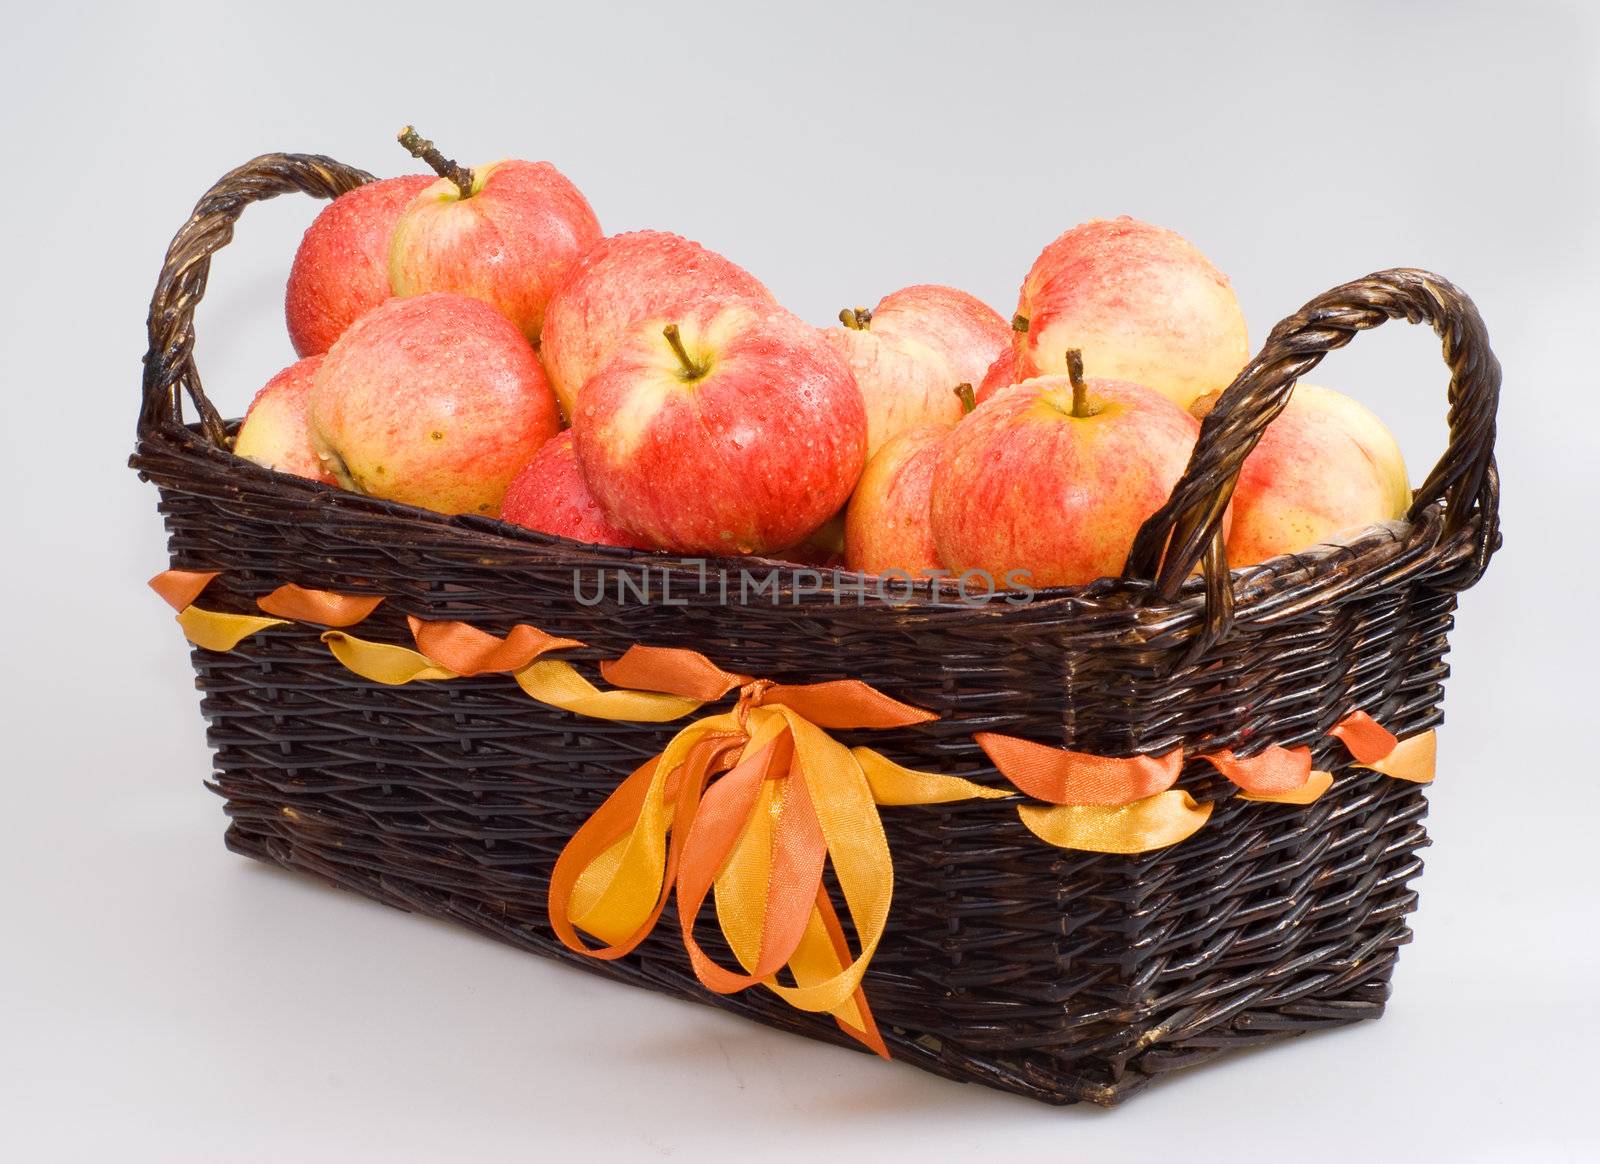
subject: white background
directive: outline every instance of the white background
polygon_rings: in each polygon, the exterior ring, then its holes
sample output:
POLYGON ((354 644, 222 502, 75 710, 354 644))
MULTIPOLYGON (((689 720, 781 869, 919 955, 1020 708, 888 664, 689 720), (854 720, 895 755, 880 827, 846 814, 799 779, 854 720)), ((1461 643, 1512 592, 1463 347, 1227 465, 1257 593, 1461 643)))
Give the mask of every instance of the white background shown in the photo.
MULTIPOLYGON (((834 5, 387 4, 359 14, 334 3, 29 5, 6 2, 0 75, 0 317, 4 402, 4 842, 0 844, 0 1158, 11 1160, 235 1160, 762 1159, 1596 1160, 1595 829, 1596 515, 1600 30, 1593 12, 1558 4, 834 5), (467 163, 508 155, 553 159, 588 193, 606 229, 674 228, 734 257, 815 322, 912 281, 953 282, 1010 313, 1020 278, 1043 243, 1082 218, 1128 212, 1184 231, 1233 277, 1255 338, 1324 287, 1387 265, 1434 267, 1477 297, 1506 370, 1500 441, 1507 548, 1461 606, 1416 942, 1403 953, 1387 1018, 1224 1062, 1168 1081, 1116 1112, 1056 1110, 777 1034, 703 1008, 625 988, 226 854, 184 643, 143 580, 166 565, 154 493, 123 466, 132 445, 145 306, 167 240, 207 185, 229 167, 268 149, 321 151, 384 174, 405 168, 392 133, 409 119, 467 163)), ((249 211, 200 311, 201 369, 228 414, 292 356, 281 322, 282 280, 312 203, 290 198, 249 211)), ((1391 421, 1419 478, 1443 444, 1444 380, 1433 337, 1395 324, 1327 361, 1316 379, 1360 396, 1391 421)))

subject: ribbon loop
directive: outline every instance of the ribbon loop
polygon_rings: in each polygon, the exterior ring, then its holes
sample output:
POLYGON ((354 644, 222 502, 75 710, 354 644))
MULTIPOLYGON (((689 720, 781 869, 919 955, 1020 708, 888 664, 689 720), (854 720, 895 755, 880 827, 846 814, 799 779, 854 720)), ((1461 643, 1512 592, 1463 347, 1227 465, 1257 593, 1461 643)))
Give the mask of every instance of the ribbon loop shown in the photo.
POLYGON ((1057 805, 1120 805, 1167 790, 1176 782, 1182 767, 1181 747, 1158 756, 1142 755, 1124 758, 1111 758, 1053 747, 1016 737, 984 732, 974 734, 974 739, 1006 778, 1027 795, 1057 805))
POLYGON ((682 730, 661 754, 634 771, 577 831, 562 852, 552 873, 547 902, 553 929, 569 950, 610 960, 632 951, 653 928, 672 890, 683 836, 671 836, 672 819, 679 813, 692 817, 709 776, 726 766, 730 752, 743 741, 727 717, 711 717, 682 730), (575 931, 579 927, 608 943, 598 950, 585 945, 575 931))
POLYGON ((584 646, 580 641, 550 635, 530 625, 517 624, 503 639, 463 622, 449 621, 425 621, 414 616, 408 616, 408 624, 419 651, 434 662, 459 675, 472 675, 520 671, 542 655, 557 650, 584 646))
POLYGON ((323 633, 322 639, 336 659, 350 671, 373 682, 394 686, 416 681, 457 678, 456 673, 435 663, 423 654, 405 647, 362 639, 339 630, 330 630, 323 633))
POLYGON ((874 750, 857 746, 850 750, 861 767, 870 787, 874 801, 881 806, 930 805, 950 803, 976 799, 1009 799, 1013 794, 1006 789, 988 787, 959 777, 909 769, 895 763, 874 750))
POLYGON ((1337 738, 1343 743, 1357 763, 1367 765, 1379 761, 1394 751, 1398 744, 1397 738, 1381 726, 1366 712, 1358 710, 1348 715, 1331 729, 1328 734, 1337 738))
POLYGON ((168 569, 150 578, 147 585, 176 611, 181 612, 192 604, 215 578, 219 576, 220 571, 190 571, 175 569, 168 569))
POLYGON ((1034 835, 1059 848, 1111 854, 1133 855, 1174 844, 1191 836, 1209 819, 1213 805, 1197 803, 1186 791, 1170 790, 1117 806, 1095 805, 1021 805, 1018 810, 1021 821, 1034 835))
POLYGON ((759 697, 763 704, 785 706, 818 727, 826 729, 883 729, 909 726, 936 720, 938 715, 893 699, 859 680, 847 679, 804 685, 770 684, 759 697))
POLYGON ((1332 773, 1320 770, 1312 770, 1305 784, 1298 788, 1276 793, 1262 792, 1257 793, 1241 792, 1239 798, 1246 801, 1304 806, 1315 802, 1330 789, 1333 783, 1332 773))
POLYGON ((257 606, 266 613, 285 619, 339 628, 353 626, 365 620, 384 600, 382 596, 343 594, 331 591, 309 589, 288 583, 257 599, 257 606))
POLYGON ((1270 796, 1294 792, 1306 787, 1312 773, 1310 749, 1304 746, 1286 748, 1273 745, 1250 757, 1238 757, 1231 750, 1221 749, 1200 754, 1197 758, 1206 761, 1221 774, 1244 791, 1259 796, 1270 796))
POLYGON ((1436 731, 1430 729, 1401 740, 1380 725, 1366 711, 1352 711, 1327 733, 1343 743, 1356 765, 1404 781, 1422 784, 1431 783, 1435 776, 1436 764, 1436 731))
POLYGON ((1431 729, 1400 741, 1388 755, 1372 762, 1359 765, 1396 779, 1419 784, 1430 784, 1435 777, 1437 740, 1435 731, 1431 729))
POLYGON ((620 658, 600 663, 601 675, 614 686, 670 694, 704 703, 715 702, 750 680, 749 676, 725 671, 699 652, 683 648, 664 648, 633 645, 620 658))
POLYGON ((189 642, 204 649, 221 652, 233 650, 242 640, 271 627, 285 624, 282 619, 204 610, 191 604, 183 608, 175 617, 189 642))

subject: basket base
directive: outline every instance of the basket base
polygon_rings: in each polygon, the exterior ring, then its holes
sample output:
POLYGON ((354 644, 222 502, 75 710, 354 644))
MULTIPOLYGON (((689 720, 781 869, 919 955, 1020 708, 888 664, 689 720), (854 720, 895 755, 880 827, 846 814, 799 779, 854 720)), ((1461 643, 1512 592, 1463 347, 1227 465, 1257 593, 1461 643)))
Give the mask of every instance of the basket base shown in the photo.
MULTIPOLYGON (((1113 1082, 1040 1070, 1020 1061, 1010 1070, 991 1057, 972 1058, 926 1034, 886 1025, 881 1032, 893 1058, 954 1081, 980 1084, 1060 1107, 1082 1102, 1114 1107, 1170 1072, 1203 1064, 1226 1054, 1382 1016, 1390 991, 1389 978, 1398 946, 1410 941, 1411 933, 1400 917, 1364 943, 1371 956, 1356 959, 1363 971, 1293 1003, 1237 1012, 1227 1023, 1185 1040, 1181 1047, 1152 1047, 1140 1054, 1137 1066, 1113 1082)), ((225 845, 233 852, 315 878, 401 910, 458 923, 497 940, 605 977, 738 1014, 761 1024, 864 1053, 865 1049, 830 1025, 815 1024, 763 991, 718 996, 704 989, 685 966, 641 952, 615 962, 586 958, 569 951, 545 929, 510 922, 480 902, 363 865, 357 853, 325 853, 272 831, 258 831, 237 820, 226 830, 225 845)))

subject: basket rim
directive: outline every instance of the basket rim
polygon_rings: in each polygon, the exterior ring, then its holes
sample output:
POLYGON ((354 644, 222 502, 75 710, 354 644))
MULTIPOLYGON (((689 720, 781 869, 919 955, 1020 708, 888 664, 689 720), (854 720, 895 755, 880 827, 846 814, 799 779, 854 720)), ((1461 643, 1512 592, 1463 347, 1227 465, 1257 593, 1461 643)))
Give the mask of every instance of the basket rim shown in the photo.
MULTIPOLYGON (((586 543, 529 529, 499 519, 467 514, 451 515, 369 496, 263 467, 209 442, 198 422, 181 426, 167 421, 144 432, 129 463, 146 481, 168 476, 152 457, 157 447, 219 480, 237 476, 324 508, 442 529, 503 560, 494 564, 514 567, 519 555, 581 568, 655 572, 686 584, 701 579, 707 570, 762 570, 776 574, 783 607, 837 607, 842 582, 850 584, 851 606, 868 606, 895 613, 993 620, 1024 613, 1066 616, 1088 608, 1132 608, 1145 630, 1185 637, 1199 630, 1205 614, 1205 581, 1197 570, 1171 602, 1160 598, 1154 581, 1110 576, 1080 586, 1039 588, 1019 602, 1016 591, 997 590, 986 596, 963 597, 953 580, 897 580, 892 602, 862 584, 879 576, 837 567, 810 566, 768 557, 689 556, 586 543), (798 587, 802 578, 821 584, 798 587)), ((1325 579, 1343 596, 1403 562, 1405 571, 1447 574, 1471 559, 1484 519, 1480 512, 1454 533, 1446 532, 1446 504, 1441 500, 1425 508, 1415 521, 1402 518, 1370 526, 1341 539, 1229 571, 1239 624, 1268 624, 1276 620, 1273 599, 1294 588, 1296 600, 1287 609, 1305 609, 1308 597, 1303 588, 1325 579)))

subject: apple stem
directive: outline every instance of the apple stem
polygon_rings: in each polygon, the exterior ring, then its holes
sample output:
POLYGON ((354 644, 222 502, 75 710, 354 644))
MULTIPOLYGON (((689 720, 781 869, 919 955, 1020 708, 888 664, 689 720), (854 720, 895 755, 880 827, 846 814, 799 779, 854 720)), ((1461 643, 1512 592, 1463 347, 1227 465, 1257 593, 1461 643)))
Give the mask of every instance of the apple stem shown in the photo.
POLYGON ((954 392, 961 403, 963 415, 969 414, 975 409, 977 404, 973 387, 970 382, 962 382, 955 387, 954 392))
POLYGON ((413 156, 425 162, 439 175, 453 182, 458 188, 463 199, 472 196, 473 173, 470 168, 460 166, 457 162, 442 155, 431 141, 420 136, 413 126, 407 125, 397 134, 397 140, 413 156))
POLYGON ((692 381, 704 375, 706 369, 691 358, 682 342, 677 323, 668 323, 663 330, 663 334, 682 366, 682 374, 685 380, 692 381))
POLYGON ((868 330, 872 316, 871 310, 865 307, 859 306, 852 308, 847 307, 841 310, 838 317, 845 327, 854 330, 868 330))
POLYGON ((1013 316, 1011 323, 1012 329, 1019 333, 1026 334, 1029 330, 1030 322, 1028 317, 1024 316, 1019 313, 1013 316))
POLYGON ((1091 415, 1088 402, 1088 388, 1083 376, 1083 363, 1080 349, 1069 349, 1066 354, 1066 361, 1073 394, 1072 415, 1077 418, 1085 418, 1091 415))

